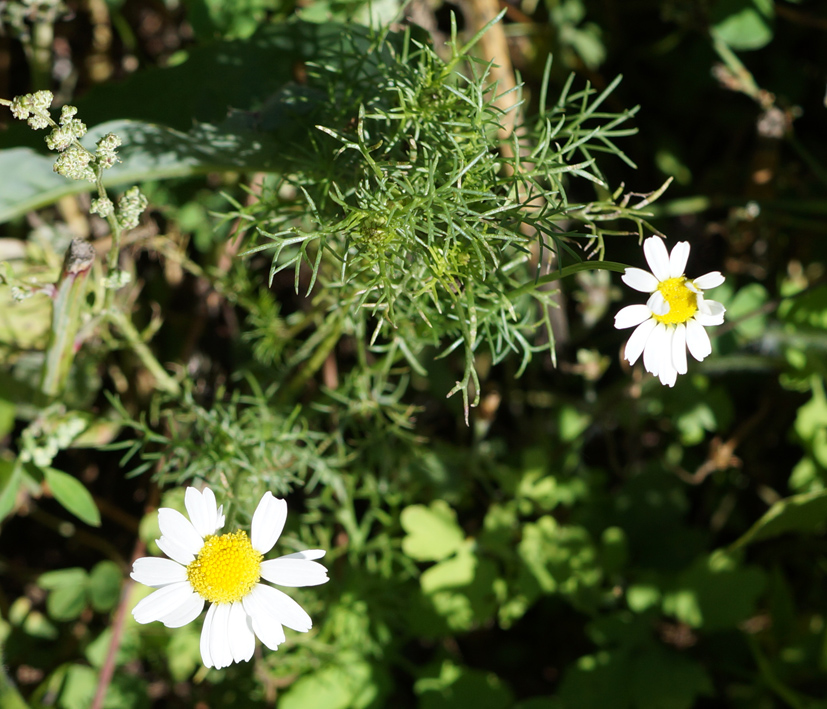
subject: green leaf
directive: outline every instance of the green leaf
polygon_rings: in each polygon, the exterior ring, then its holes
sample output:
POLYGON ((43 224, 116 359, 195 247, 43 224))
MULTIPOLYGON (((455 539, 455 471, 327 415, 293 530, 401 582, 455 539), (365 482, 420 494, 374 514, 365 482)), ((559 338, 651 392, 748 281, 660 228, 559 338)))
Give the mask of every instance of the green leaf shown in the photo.
POLYGON ((18 491, 23 481, 23 477, 22 466, 15 460, 10 460, 4 457, 0 457, 0 522, 13 511, 18 491))
POLYGON ((84 569, 77 567, 73 567, 44 573, 38 577, 37 583, 42 589, 51 590, 81 586, 85 585, 87 581, 87 574, 84 569))
POLYGON ((58 702, 61 709, 87 709, 91 706, 98 680, 97 672, 91 668, 81 665, 72 665, 67 671, 58 702))
POLYGON ((580 657, 575 666, 569 667, 563 677, 558 693, 565 707, 581 709, 629 709, 631 705, 631 691, 629 661, 625 652, 600 652, 596 654, 580 657))
POLYGON ((455 709, 459 707, 473 707, 477 709, 504 709, 513 705, 514 698, 508 686, 494 673, 458 666, 447 660, 441 664, 439 677, 423 677, 416 681, 415 692, 420 696, 419 709, 455 709))
MULTIPOLYGON (((333 22, 320 25, 298 21, 263 27, 250 40, 213 43, 193 49, 184 63, 164 69, 139 72, 125 81, 100 85, 76 103, 79 118, 92 127, 82 141, 88 148, 107 132, 117 133, 125 142, 118 152, 121 162, 104 173, 104 184, 109 187, 154 179, 162 179, 221 171, 273 171, 280 164, 287 145, 296 143, 296 135, 308 140, 308 113, 328 101, 327 95, 316 95, 292 83, 293 66, 330 51, 341 51, 344 45, 367 45, 367 29, 333 22), (227 107, 234 109, 228 119, 227 107)), ((41 135, 32 133, 27 126, 15 123, 0 138, 0 188, 0 223, 69 195, 92 190, 92 183, 68 180, 52 172, 56 155, 45 153, 41 135)))
MULTIPOLYGON (((125 144, 119 151, 120 162, 104 174, 104 185, 111 187, 156 179, 165 179, 232 170, 272 171, 275 166, 272 157, 279 154, 279 145, 268 135, 237 127, 224 129, 208 124, 202 124, 186 133, 162 126, 130 120, 115 120, 92 127, 82 141, 89 148, 102 136, 111 132, 122 137, 125 144)), ((67 180, 53 171, 54 156, 44 155, 25 146, 0 151, 0 222, 7 221, 26 212, 51 204, 65 196, 90 191, 93 183, 67 180), (26 180, 19 180, 20 173, 26 173, 26 180)))
POLYGON ((89 593, 92 606, 96 611, 101 612, 111 610, 117 603, 119 599, 123 577, 120 567, 114 561, 106 560, 100 562, 93 567, 89 577, 89 593))
MULTIPOLYGON (((0 398, 0 439, 2 439, 10 433, 11 433, 14 427, 16 408, 15 404, 0 398)), ((5 321, 5 313, 3 318, 5 321)))
POLYGON ((821 533, 827 525, 827 490, 818 491, 792 496, 776 502, 749 530, 731 545, 730 550, 734 551, 746 545, 792 532, 804 534, 812 534, 821 533))
POLYGON ((63 507, 83 521, 92 526, 101 526, 100 514, 90 493, 80 481, 68 474, 53 468, 45 468, 43 471, 47 482, 55 498, 63 507))
POLYGON ((714 691, 709 675, 699 663, 685 656, 659 647, 644 651, 641 655, 634 657, 632 664, 632 688, 636 709, 690 709, 695 705, 699 696, 711 696, 714 691))
POLYGON ((417 505, 406 507, 401 514, 401 525, 407 533, 402 542, 402 549, 407 556, 420 561, 439 561, 456 552, 464 542, 465 534, 456 521, 456 514, 443 500, 436 500, 428 507, 417 505))
POLYGON ((441 590, 469 585, 473 582, 478 559, 469 548, 462 548, 456 556, 440 562, 424 571, 419 579, 423 592, 427 594, 441 590))
POLYGON ((66 621, 76 619, 86 606, 87 600, 86 596, 88 576, 82 568, 68 568, 42 574, 38 579, 38 585, 42 588, 50 591, 46 603, 47 610, 50 617, 59 621, 66 621))
POLYGON ((770 299, 767 291, 761 284, 753 283, 738 290, 733 299, 727 303, 727 320, 737 322, 735 329, 739 334, 748 339, 756 339, 765 334, 767 316, 756 312, 770 299), (740 319, 750 315, 747 319, 740 319))
POLYGON ((766 584, 766 573, 757 566, 740 567, 733 557, 719 551, 700 558, 688 569, 679 575, 672 590, 663 595, 663 612, 694 628, 702 628, 707 631, 733 628, 753 614, 758 600, 766 584))
POLYGON ((80 616, 87 604, 86 585, 75 586, 59 588, 50 592, 46 602, 47 611, 50 617, 58 621, 66 621, 73 620, 80 616))
POLYGON ((304 676, 290 686, 289 690, 279 699, 279 709, 365 709, 381 699, 385 682, 377 681, 375 668, 369 663, 360 659, 355 658, 345 666, 338 665, 328 665, 317 671, 304 676))
POLYGON ((752 50, 761 48, 770 42, 773 36, 772 23, 774 12, 772 0, 718 0, 713 6, 711 13, 712 31, 715 36, 732 48, 738 50, 752 50))

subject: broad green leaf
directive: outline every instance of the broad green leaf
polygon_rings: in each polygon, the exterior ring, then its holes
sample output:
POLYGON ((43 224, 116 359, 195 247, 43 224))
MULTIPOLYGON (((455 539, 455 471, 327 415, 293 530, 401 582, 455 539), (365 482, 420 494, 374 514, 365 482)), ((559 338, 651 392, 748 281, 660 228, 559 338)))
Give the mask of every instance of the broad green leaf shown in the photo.
POLYGON ((693 659, 661 647, 656 647, 645 651, 633 658, 631 665, 632 688, 636 709, 692 709, 700 696, 711 696, 714 692, 712 683, 707 673, 701 665, 693 659))
MULTIPOLYGON (((118 134, 125 142, 118 152, 121 162, 106 172, 104 181, 108 188, 147 180, 189 176, 217 171, 273 171, 284 165, 284 155, 299 139, 308 141, 316 122, 309 114, 327 104, 330 97, 293 81, 293 66, 356 45, 368 50, 368 29, 350 24, 326 23, 322 25, 299 21, 262 27, 250 40, 211 43, 191 50, 186 61, 176 66, 140 72, 122 82, 100 85, 76 103, 79 118, 92 127, 82 141, 88 147, 108 131, 118 134)), ((46 153, 42 132, 36 133, 16 121, 0 138, 0 181, 0 223, 65 196, 91 190, 92 183, 68 180, 52 172, 56 155, 46 153)), ((382 56, 366 54, 362 74, 375 72, 382 56)))
POLYGON ((355 658, 344 666, 337 664, 330 664, 315 672, 306 675, 290 686, 289 690, 279 699, 279 709, 365 709, 381 698, 383 682, 376 682, 376 671, 370 663, 355 658))
POLYGON ((772 23, 774 12, 772 0, 719 0, 712 5, 711 16, 713 35, 735 50, 752 50, 761 48, 770 42, 773 36, 772 23))
POLYGON ((46 603, 47 612, 52 619, 59 621, 66 621, 73 620, 80 616, 87 604, 86 585, 81 585, 71 586, 58 588, 50 592, 47 598, 46 603))
POLYGON ((824 381, 819 377, 815 376, 811 378, 812 398, 805 404, 799 408, 794 427, 796 432, 807 445, 812 452, 814 458, 823 468, 827 468, 827 396, 824 389, 824 381))
POLYGON ((741 335, 749 339, 755 339, 761 337, 766 331, 766 315, 757 311, 766 303, 769 298, 768 292, 761 284, 751 283, 738 290, 733 299, 726 303, 727 312, 726 316, 729 321, 737 322, 735 329, 741 335), (740 320, 749 314, 750 317, 740 320))
POLYGON ((420 578, 421 587, 424 593, 428 594, 441 590, 469 585, 473 582, 478 559, 469 548, 463 548, 454 557, 441 561, 423 572, 420 578))
POLYGON ((92 526, 101 526, 100 514, 90 493, 82 483, 71 475, 53 468, 45 468, 43 472, 46 480, 55 498, 63 507, 83 521, 92 526))
POLYGON ((827 489, 814 492, 797 495, 778 501, 743 535, 731 545, 730 549, 735 550, 749 544, 775 537, 788 533, 814 534, 823 532, 827 524, 827 489))
POLYGON ((42 589, 51 590, 81 586, 85 586, 87 579, 87 574, 84 569, 77 567, 73 567, 44 573, 38 577, 37 583, 42 589))
POLYGON ((402 549, 407 556, 420 561, 439 561, 456 552, 461 546, 466 536, 456 521, 455 513, 443 500, 436 500, 428 507, 421 505, 413 505, 404 509, 401 514, 401 525, 407 533, 402 542, 402 549))
POLYGON ((615 651, 580 657, 574 666, 569 666, 564 675, 557 694, 563 702, 563 706, 580 709, 630 709, 631 703, 630 663, 626 653, 615 651))
POLYGON ((438 677, 424 677, 416 681, 414 690, 420 696, 419 709, 454 709, 460 707, 472 707, 476 709, 504 709, 513 705, 514 699, 512 693, 506 684, 494 673, 458 666, 450 661, 445 661, 441 664, 438 677))
MULTIPOLYGON (((274 158, 279 152, 279 144, 265 134, 239 128, 234 132, 207 124, 202 124, 186 133, 162 126, 130 120, 115 120, 92 127, 82 141, 89 148, 101 137, 110 132, 121 136, 125 144, 118 152, 122 162, 105 172, 104 183, 109 188, 148 180, 190 176, 218 171, 238 170, 245 171, 270 171, 275 167, 274 158)), ((92 183, 69 180, 53 172, 54 156, 42 154, 28 147, 19 147, 0 151, 0 223, 26 212, 53 203, 63 197, 92 190, 92 183), (24 173, 26 180, 19 178, 24 173)))
POLYGON ((73 665, 67 671, 58 702, 61 709, 89 709, 93 700, 98 681, 97 671, 89 667, 81 665, 73 665))
POLYGON ((552 516, 544 516, 535 523, 528 523, 523 528, 523 537, 518 547, 519 556, 527 569, 545 593, 561 592, 566 594, 578 595, 583 591, 594 588, 599 584, 602 572, 597 562, 597 553, 588 533, 584 528, 576 526, 560 526, 552 516))
POLYGON ((90 573, 88 582, 90 600, 93 608, 99 612, 104 612, 112 609, 117 603, 119 599, 123 577, 120 567, 114 561, 104 560, 95 565, 90 573))
POLYGON ((758 600, 766 584, 766 573, 758 566, 739 566, 732 557, 722 552, 717 552, 700 558, 677 578, 672 590, 664 593, 662 606, 665 613, 694 628, 702 628, 707 631, 733 628, 753 614, 758 600))

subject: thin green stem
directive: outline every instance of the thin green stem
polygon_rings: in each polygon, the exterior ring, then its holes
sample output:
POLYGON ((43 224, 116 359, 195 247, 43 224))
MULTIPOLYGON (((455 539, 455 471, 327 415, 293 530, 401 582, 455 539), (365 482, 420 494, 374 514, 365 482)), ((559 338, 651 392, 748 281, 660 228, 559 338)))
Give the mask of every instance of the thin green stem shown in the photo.
POLYGON ((120 331, 131 348, 154 377, 159 389, 175 396, 180 396, 181 390, 179 383, 166 372, 144 341, 130 320, 121 312, 117 310, 111 310, 106 313, 107 319, 120 331))
POLYGON ((571 265, 539 278, 515 289, 507 293, 507 297, 511 300, 537 289, 538 287, 576 274, 580 272, 592 270, 607 270, 620 273, 624 273, 628 266, 622 263, 607 261, 590 261, 571 265))

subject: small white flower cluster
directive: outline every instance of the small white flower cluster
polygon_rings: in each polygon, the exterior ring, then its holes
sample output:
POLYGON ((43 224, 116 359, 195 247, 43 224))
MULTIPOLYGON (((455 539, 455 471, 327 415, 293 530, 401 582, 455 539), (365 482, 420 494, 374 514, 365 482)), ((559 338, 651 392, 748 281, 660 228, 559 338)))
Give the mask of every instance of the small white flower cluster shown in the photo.
POLYGON ((108 169, 119 161, 115 150, 123 143, 116 134, 108 133, 99 140, 94 155, 78 142, 87 132, 87 126, 75 117, 79 109, 70 105, 63 105, 58 125, 51 119, 49 112, 54 96, 50 91, 39 91, 35 93, 16 97, 11 102, 10 107, 14 117, 28 122, 29 126, 36 130, 52 126, 52 130, 45 140, 49 149, 61 153, 54 164, 54 171, 70 179, 94 182, 97 178, 98 170, 108 169))
POLYGON ((21 433, 21 450, 18 458, 22 463, 31 462, 39 468, 45 468, 50 466, 58 452, 69 447, 76 438, 88 427, 89 423, 86 419, 72 412, 65 412, 62 406, 58 405, 47 408, 21 433))
POLYGON ((139 223, 140 217, 146 208, 148 204, 146 197, 141 193, 138 187, 132 187, 124 193, 118 202, 118 220, 122 228, 126 230, 135 228, 139 223))
POLYGON ((26 120, 30 127, 37 130, 48 127, 51 121, 48 114, 53 98, 52 92, 48 91, 39 91, 33 94, 28 94, 16 97, 12 100, 10 108, 13 116, 20 120, 26 120))
POLYGON ((86 125, 81 121, 75 118, 78 109, 74 106, 66 105, 61 108, 60 126, 54 128, 51 133, 45 140, 50 150, 61 152, 67 149, 75 139, 79 139, 85 135, 87 131, 86 125))

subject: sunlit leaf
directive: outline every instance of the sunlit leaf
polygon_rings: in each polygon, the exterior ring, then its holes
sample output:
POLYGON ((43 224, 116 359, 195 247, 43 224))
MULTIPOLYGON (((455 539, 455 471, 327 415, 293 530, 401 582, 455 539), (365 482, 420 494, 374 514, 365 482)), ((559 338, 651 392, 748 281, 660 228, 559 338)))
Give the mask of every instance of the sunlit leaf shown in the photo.
POLYGON ((92 526, 101 526, 100 514, 92 496, 83 484, 73 476, 53 468, 45 468, 44 473, 47 482, 56 500, 69 511, 83 521, 92 526))

